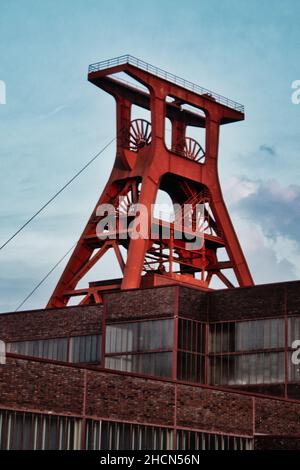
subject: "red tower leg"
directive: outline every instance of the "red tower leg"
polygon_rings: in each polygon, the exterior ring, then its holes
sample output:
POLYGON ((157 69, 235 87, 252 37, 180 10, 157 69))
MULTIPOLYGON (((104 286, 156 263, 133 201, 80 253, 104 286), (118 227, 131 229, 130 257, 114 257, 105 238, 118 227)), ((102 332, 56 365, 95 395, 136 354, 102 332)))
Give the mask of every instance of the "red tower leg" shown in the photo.
MULTIPOLYGON (((245 119, 243 106, 130 56, 121 57, 90 66, 88 78, 90 82, 109 93, 115 98, 117 110, 117 152, 114 166, 109 180, 48 303, 48 307, 66 306, 70 299, 77 296, 83 296, 82 304, 102 302, 102 293, 108 290, 128 289, 174 282, 204 289, 210 288, 216 276, 228 289, 235 286, 225 273, 228 269, 234 273, 237 286, 252 286, 253 281, 222 196, 217 169, 220 126, 245 119), (150 220, 151 206, 155 201, 159 189, 168 193, 177 209, 189 204, 190 210, 189 217, 197 230, 196 240, 204 240, 203 246, 192 249, 184 239, 192 228, 179 229, 177 220, 169 226, 171 237, 166 236, 167 221, 160 219, 150 220), (113 250, 123 275, 122 279, 90 282, 86 287, 78 289, 78 284, 94 265, 100 262, 107 250, 113 250), (104 203, 112 204, 119 219, 115 233, 116 239, 99 239, 97 235, 97 224, 103 220, 103 215, 97 215, 97 208, 104 203), (148 209, 147 228, 143 238, 133 239, 129 237, 132 224, 138 224, 138 214, 134 210, 136 203, 142 204, 148 209), (142 118, 131 120, 132 104, 151 111, 151 123, 142 118), (187 135, 187 128, 205 129, 205 142, 187 135), (165 144, 165 122, 167 117, 172 126, 170 149, 165 144), (142 89, 119 78, 119 71, 143 85, 142 89), (199 222, 196 209, 200 203, 203 210, 203 221, 199 222), (222 248, 227 254, 227 260, 220 260, 219 252, 222 248)), ((112 228, 108 226, 108 233, 112 236, 112 228)))

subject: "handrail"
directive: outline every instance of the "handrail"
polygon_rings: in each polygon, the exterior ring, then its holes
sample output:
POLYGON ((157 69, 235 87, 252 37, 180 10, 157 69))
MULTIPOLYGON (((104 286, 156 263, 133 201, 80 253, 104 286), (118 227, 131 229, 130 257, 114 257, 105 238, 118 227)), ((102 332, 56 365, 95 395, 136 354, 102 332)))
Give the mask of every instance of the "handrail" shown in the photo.
POLYGON ((137 58, 130 55, 122 55, 122 56, 92 64, 89 67, 88 72, 91 73, 95 72, 116 66, 125 64, 129 64, 145 71, 149 72, 170 82, 201 95, 206 95, 204 96, 239 112, 244 113, 244 106, 241 104, 221 95, 186 80, 137 58))

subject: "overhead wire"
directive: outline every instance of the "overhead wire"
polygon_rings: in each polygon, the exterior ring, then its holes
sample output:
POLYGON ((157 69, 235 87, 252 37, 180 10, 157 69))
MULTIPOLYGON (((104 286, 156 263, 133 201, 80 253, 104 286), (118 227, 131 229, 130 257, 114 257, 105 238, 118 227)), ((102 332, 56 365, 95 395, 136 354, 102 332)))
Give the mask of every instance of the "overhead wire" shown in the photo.
POLYGON ((43 278, 34 288, 23 300, 18 306, 15 310, 16 313, 27 301, 46 280, 52 273, 61 263, 68 255, 73 249, 76 245, 76 243, 72 245, 72 246, 60 259, 50 270, 43 278))
MULTIPOLYGON (((35 213, 31 217, 11 236, 0 246, 0 250, 2 249, 12 240, 27 226, 53 201, 81 174, 117 139, 114 137, 95 155, 68 181, 35 213)), ((20 303, 17 307, 15 311, 16 312, 22 307, 37 290, 48 278, 56 268, 57 268, 73 249, 76 245, 76 242, 68 250, 55 264, 24 299, 20 303)))
POLYGON ((81 174, 113 143, 117 139, 114 137, 95 155, 69 180, 43 205, 22 225, 20 226, 18 230, 11 235, 0 247, 0 251, 6 246, 27 226, 47 207, 81 174))

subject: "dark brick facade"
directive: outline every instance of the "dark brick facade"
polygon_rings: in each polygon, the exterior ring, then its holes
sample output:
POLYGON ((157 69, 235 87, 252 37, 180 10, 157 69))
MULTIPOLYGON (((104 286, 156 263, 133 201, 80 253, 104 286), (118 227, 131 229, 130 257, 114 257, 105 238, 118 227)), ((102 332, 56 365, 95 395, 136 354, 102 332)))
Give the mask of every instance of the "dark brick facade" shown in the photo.
POLYGON ((56 309, 40 310, 28 311, 17 313, 0 314, 0 339, 7 342, 12 341, 19 341, 33 339, 41 339, 70 336, 93 334, 101 333, 102 323, 102 315, 103 305, 96 305, 94 306, 79 306, 56 309))
POLYGON ((180 385, 177 391, 177 425, 182 427, 203 429, 210 431, 230 433, 234 433, 238 430, 238 434, 252 435, 253 429, 253 420, 252 413, 253 403, 251 397, 241 395, 233 393, 201 388, 192 386, 180 385))
POLYGON ((166 287, 161 287, 139 290, 126 291, 122 292, 106 294, 105 296, 104 305, 107 322, 113 322, 121 320, 125 318, 130 319, 142 319, 170 317, 174 315, 174 311, 176 303, 177 291, 177 287, 173 286, 168 286, 166 287))
POLYGON ((44 361, 35 361, 7 358, 7 363, 4 365, 0 365, 0 406, 16 409, 36 410, 44 412, 59 413, 74 415, 81 415, 83 411, 84 381, 84 371, 76 367, 70 368, 51 363, 44 361))
POLYGON ((38 310, 15 313, 0 314, 0 331, 1 339, 5 341, 16 341, 34 338, 45 338, 94 334, 101 332, 102 316, 103 309, 105 312, 106 322, 111 323, 126 319, 131 320, 171 317, 178 314, 187 318, 210 322, 232 320, 255 319, 288 315, 300 315, 300 281, 255 286, 250 288, 240 288, 228 290, 204 292, 193 288, 178 286, 168 286, 104 294, 104 305, 84 306, 78 306, 56 309, 38 310))
POLYGON ((278 435, 283 434, 290 435, 299 433, 300 413, 300 408, 298 403, 278 401, 274 400, 273 399, 271 404, 270 401, 256 397, 256 407, 255 426, 257 434, 273 434, 278 435))
POLYGON ((294 447, 299 445, 299 439, 293 444, 290 436, 298 434, 300 418, 300 403, 282 399, 254 396, 242 393, 219 390, 191 384, 187 385, 170 381, 144 378, 135 375, 95 369, 91 367, 83 368, 78 366, 46 362, 36 359, 23 359, 10 356, 5 366, 1 365, 0 384, 1 408, 23 411, 37 412, 76 416, 81 418, 106 419, 125 422, 167 426, 171 429, 184 429, 251 436, 255 435, 257 448, 280 447, 283 441, 294 447), (267 434, 276 435, 276 439, 270 435, 268 439, 267 434))
POLYGON ((183 287, 178 288, 178 310, 180 315, 187 318, 204 321, 208 321, 209 310, 209 306, 210 294, 197 290, 183 287))
POLYGON ((100 418, 107 418, 119 421, 133 421, 139 423, 147 423, 160 425, 168 425, 172 426, 174 421, 174 384, 148 379, 143 379, 135 377, 102 372, 88 371, 87 378, 87 404, 86 411, 88 415, 94 416, 100 418))
MULTIPOLYGON (((261 318, 281 316, 285 314, 286 294, 286 283, 275 284, 256 286, 248 288, 241 288, 230 290, 215 291, 210 294, 209 317, 209 321, 218 321, 251 319, 253 318, 257 319, 261 318)), ((300 282, 297 282, 298 290, 300 287, 300 282)))
MULTIPOLYGON (((240 391, 235 387, 213 387, 143 376, 131 373, 109 371, 95 366, 79 366, 47 360, 28 358, 9 354, 6 365, 0 366, 0 408, 45 413, 68 415, 77 417, 109 420, 167 427, 171 429, 188 429, 203 432, 230 434, 255 437, 255 448, 299 448, 300 396, 300 384, 244 385, 240 391), (276 399, 275 395, 288 398, 276 399)), ((40 310, 0 315, 0 339, 7 342, 84 335, 93 335, 101 333, 103 324, 132 320, 144 320, 154 318, 167 318, 179 316, 208 323, 229 320, 256 319, 300 314, 300 281, 247 288, 205 292, 182 286, 167 286, 105 294, 104 305, 81 306, 47 310, 40 310)))

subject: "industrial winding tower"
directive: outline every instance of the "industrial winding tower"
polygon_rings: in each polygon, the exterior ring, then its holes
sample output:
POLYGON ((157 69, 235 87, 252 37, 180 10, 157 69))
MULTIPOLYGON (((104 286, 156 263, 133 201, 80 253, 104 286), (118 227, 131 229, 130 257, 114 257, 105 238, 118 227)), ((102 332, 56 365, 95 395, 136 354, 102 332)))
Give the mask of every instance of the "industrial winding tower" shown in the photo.
POLYGON ((87 80, 115 97, 116 103, 116 158, 110 177, 49 301, 48 307, 66 306, 71 298, 78 296, 82 297, 81 304, 101 303, 103 292, 178 283, 204 289, 211 289, 213 277, 217 277, 225 287, 252 286, 253 281, 240 245, 224 202, 218 176, 218 151, 220 126, 245 119, 243 106, 130 56, 125 56, 91 65, 87 80), (166 192, 176 208, 189 204, 190 213, 182 216, 196 219, 196 205, 203 207, 201 222, 194 221, 194 228, 203 242, 192 248, 186 242, 186 228, 177 224, 176 209, 175 218, 171 224, 169 238, 165 234, 166 221, 159 217, 150 219, 151 209, 157 200, 158 190, 166 192), (122 279, 92 282, 85 288, 76 288, 79 282, 110 248, 114 251, 123 275, 122 279), (97 208, 103 204, 112 204, 118 216, 115 238, 100 239, 97 235, 97 226, 104 215, 98 215, 97 208), (136 203, 142 204, 148 209, 149 221, 146 235, 133 239, 127 236, 135 223, 138 224, 138 212, 133 212, 136 203), (133 117, 133 109, 150 111, 150 120, 133 117), (190 128, 199 133, 199 137, 195 139, 189 135, 190 128), (231 270, 235 277, 235 285, 226 274, 231 270), (171 126, 171 139, 167 134, 167 126, 171 126), (123 79, 124 74, 129 75, 129 82, 123 79))
POLYGON ((249 270, 223 200, 218 174, 218 150, 220 126, 245 119, 243 106, 129 56, 90 65, 88 81, 115 97, 117 108, 116 157, 110 177, 50 299, 46 309, 0 314, 0 343, 5 346, 4 363, 0 361, 0 449, 116 450, 175 450, 299 450, 300 384, 300 305, 300 281, 254 286, 249 270), (123 274, 121 279, 100 280, 92 270, 96 263, 106 266, 104 257, 109 250, 115 256, 123 274), (156 204, 168 199, 168 215, 156 204), (87 277, 93 281, 85 284, 87 277))

